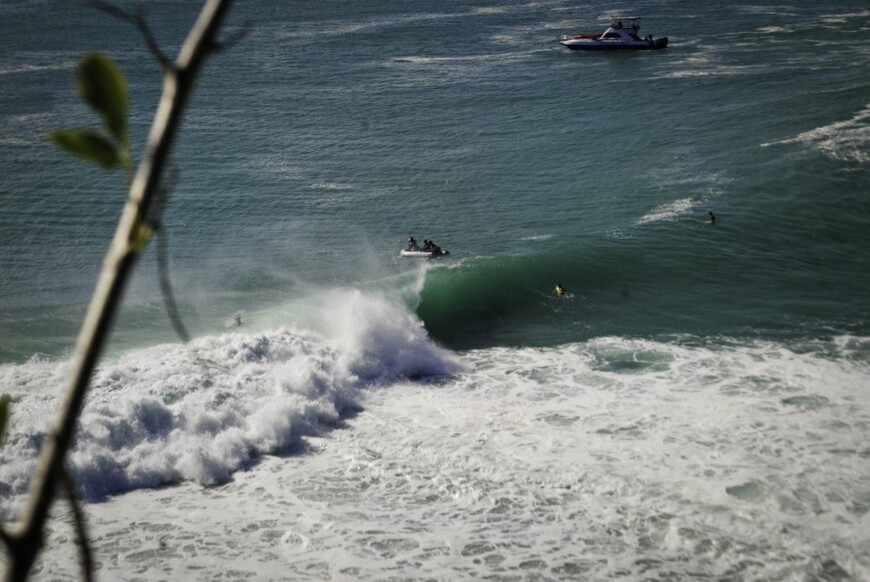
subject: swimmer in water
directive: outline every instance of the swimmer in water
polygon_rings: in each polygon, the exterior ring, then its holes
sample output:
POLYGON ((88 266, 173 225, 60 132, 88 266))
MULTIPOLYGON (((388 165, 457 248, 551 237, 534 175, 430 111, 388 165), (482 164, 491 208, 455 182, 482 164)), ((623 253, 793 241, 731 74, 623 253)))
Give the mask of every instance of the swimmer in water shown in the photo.
POLYGON ((712 211, 709 211, 708 213, 709 219, 711 224, 715 224, 717 218, 712 211))

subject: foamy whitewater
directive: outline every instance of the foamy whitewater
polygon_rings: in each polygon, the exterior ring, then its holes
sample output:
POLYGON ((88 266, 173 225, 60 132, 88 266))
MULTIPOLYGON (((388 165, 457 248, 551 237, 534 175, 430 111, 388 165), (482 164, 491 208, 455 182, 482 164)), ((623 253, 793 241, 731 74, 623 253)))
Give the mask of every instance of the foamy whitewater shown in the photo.
MULTIPOLYGON (((868 441, 870 406, 860 393, 867 380, 867 340, 846 337, 804 345, 796 352, 771 342, 706 342, 685 338, 666 343, 608 337, 556 348, 474 350, 459 359, 427 342, 409 314, 390 310, 381 300, 356 296, 340 323, 357 329, 336 341, 285 329, 254 335, 235 333, 192 341, 187 347, 159 346, 104 367, 96 379, 72 463, 76 482, 85 498, 102 578, 415 579, 499 578, 606 579, 616 578, 859 579, 867 577, 868 441)), ((34 363, 4 372, 3 386, 15 386, 17 425, 38 426, 57 406, 45 387, 62 382, 65 364, 34 363)), ((15 430, 2 453, 7 499, 23 492, 42 433, 32 430, 15 430)), ((76 551, 65 510, 59 509, 38 579, 75 578, 76 551)))
MULTIPOLYGON (((184 345, 174 336, 156 280, 153 248, 141 259, 86 401, 69 466, 87 521, 99 580, 577 580, 870 581, 870 102, 870 12, 863 0, 789 4, 744 0, 716 5, 681 0, 617 5, 598 2, 292 2, 264 0, 234 5, 227 35, 252 22, 246 37, 207 63, 174 152, 179 178, 163 218, 175 299, 193 339, 184 345), (668 49, 640 54, 578 54, 558 45, 559 37, 598 29, 613 13, 641 15, 641 35, 670 36, 668 49), (411 236, 435 239, 451 256, 437 261, 403 259, 397 253, 411 236)), ((75 93, 74 71, 81 52, 99 50, 116 59, 130 82, 132 141, 141 149, 160 93, 161 72, 133 27, 76 3, 0 3, 0 391, 12 397, 10 425, 0 451, 0 521, 11 528, 25 506, 40 450, 63 398, 75 338, 124 198, 124 179, 70 158, 46 142, 48 130, 97 124, 75 93)), ((33 580, 79 580, 78 548, 66 499, 58 498, 33 580)), ((197 2, 148 2, 148 19, 167 54, 174 54, 199 10, 197 2)))

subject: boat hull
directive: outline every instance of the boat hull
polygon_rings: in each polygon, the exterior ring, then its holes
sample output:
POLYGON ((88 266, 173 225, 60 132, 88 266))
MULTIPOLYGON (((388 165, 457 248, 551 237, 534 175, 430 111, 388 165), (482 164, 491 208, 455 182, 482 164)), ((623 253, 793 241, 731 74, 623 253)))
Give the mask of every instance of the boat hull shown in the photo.
POLYGON ((668 44, 668 37, 663 37, 656 40, 631 42, 604 40, 575 39, 560 41, 560 44, 571 50, 582 51, 625 51, 654 50, 666 48, 668 44))
POLYGON ((441 251, 440 253, 436 253, 432 251, 423 251, 419 250, 415 251, 404 249, 400 251, 400 257, 415 258, 435 258, 443 256, 449 255, 449 251, 441 251))

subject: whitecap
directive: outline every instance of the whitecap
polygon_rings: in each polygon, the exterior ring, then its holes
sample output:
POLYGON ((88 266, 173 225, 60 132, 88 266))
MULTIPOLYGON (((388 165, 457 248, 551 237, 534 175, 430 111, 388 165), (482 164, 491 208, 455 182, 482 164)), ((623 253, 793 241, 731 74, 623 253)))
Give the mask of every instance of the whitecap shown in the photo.
POLYGON ((646 224, 651 222, 655 222, 673 220, 694 210, 699 202, 692 198, 683 198, 658 206, 650 212, 638 219, 637 224, 646 224))
POLYGON ((762 143, 761 147, 767 147, 775 145, 802 144, 819 151, 832 159, 850 162, 870 162, 870 154, 867 147, 870 140, 870 105, 867 105, 850 119, 829 124, 801 133, 794 137, 777 141, 762 143))

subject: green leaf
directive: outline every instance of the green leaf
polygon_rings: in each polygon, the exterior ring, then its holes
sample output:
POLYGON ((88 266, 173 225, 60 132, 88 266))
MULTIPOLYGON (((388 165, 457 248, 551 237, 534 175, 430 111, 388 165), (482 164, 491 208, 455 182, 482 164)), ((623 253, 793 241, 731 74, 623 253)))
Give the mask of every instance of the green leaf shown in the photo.
POLYGON ((126 121, 128 102, 128 90, 125 78, 118 66, 110 59, 98 53, 88 53, 83 57, 78 70, 78 83, 83 96, 88 103, 101 117, 106 127, 113 136, 122 144, 126 143, 126 121))
POLYGON ((0 396, 0 443, 3 442, 5 431, 9 416, 9 406, 12 398, 7 394, 0 396))
POLYGON ((49 137, 58 146, 75 155, 95 162, 106 168, 116 167, 120 162, 120 156, 114 145, 102 135, 93 131, 84 129, 67 130, 52 132, 49 137))

